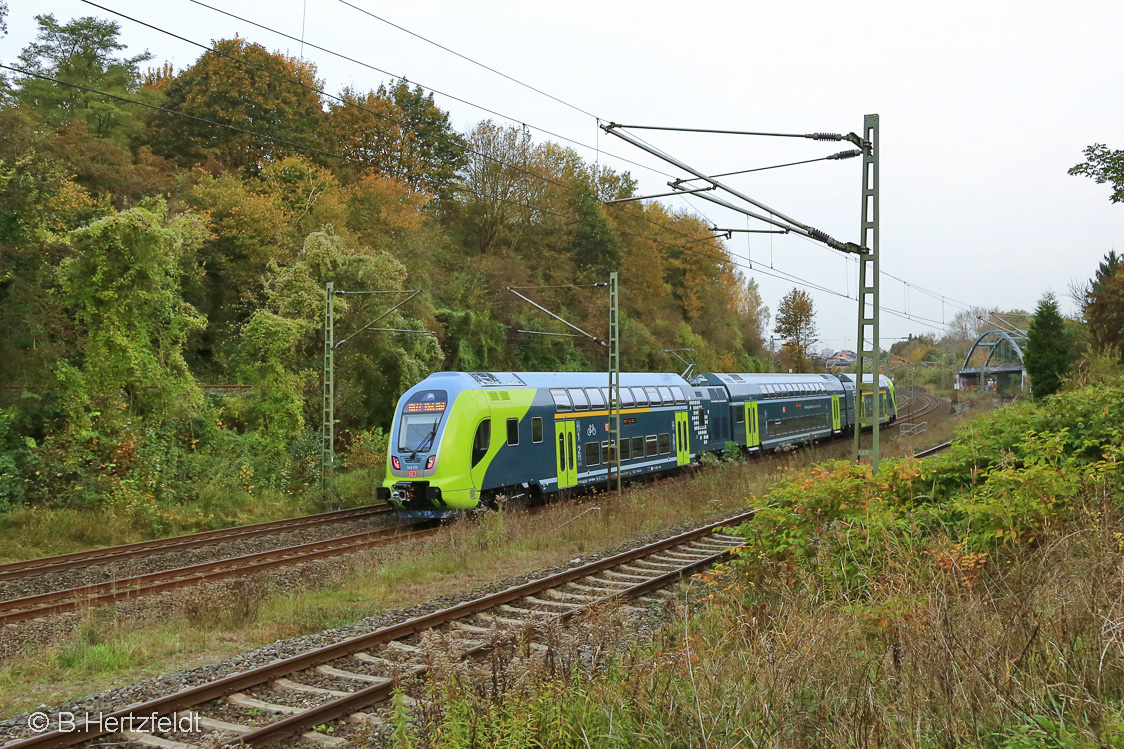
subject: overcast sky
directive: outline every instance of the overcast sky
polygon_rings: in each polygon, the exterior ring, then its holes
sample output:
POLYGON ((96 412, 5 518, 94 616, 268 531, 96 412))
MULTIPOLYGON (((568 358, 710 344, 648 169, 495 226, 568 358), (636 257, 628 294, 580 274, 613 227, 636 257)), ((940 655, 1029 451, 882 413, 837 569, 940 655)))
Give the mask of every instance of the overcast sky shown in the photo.
MULTIPOLYGON (((905 335, 936 331, 966 304, 1032 310, 1045 291, 1055 291, 1070 312, 1069 283, 1088 278, 1109 249, 1124 250, 1124 205, 1109 204, 1109 188, 1065 173, 1095 141, 1124 149, 1123 2, 693 2, 387 2, 348 1, 606 120, 624 123, 780 132, 861 132, 864 113, 881 115, 881 269, 911 284, 883 277, 882 345, 905 335)), ((637 176, 643 194, 666 192, 667 175, 687 176, 616 138, 598 132, 594 118, 524 88, 333 0, 292 0, 210 0, 209 4, 299 38, 309 42, 577 142, 582 156, 637 176), (622 162, 622 156, 658 171, 622 162)), ((730 178, 729 183, 773 208, 844 241, 858 241, 860 160, 818 163, 730 178)), ((755 278, 771 311, 794 284, 748 268, 791 274, 844 295, 855 295, 857 264, 802 237, 742 235, 726 243, 745 273, 755 278)), ((642 137, 701 170, 717 173, 820 157, 852 146, 803 140, 643 132, 642 137)), ((185 0, 103 0, 105 6, 200 42, 239 35, 272 49, 299 56, 301 44, 185 0)), ((10 1, 9 36, 0 41, 0 58, 10 62, 35 35, 34 13, 51 12, 61 21, 84 15, 116 17, 77 0, 10 1)), ((202 53, 199 48, 118 17, 130 54, 149 49, 158 62, 187 67, 202 53)), ((855 302, 814 289, 822 346, 854 348, 855 302)), ((329 90, 374 88, 388 76, 305 45, 304 56, 317 64, 329 90)), ((698 211, 721 227, 746 228, 746 217, 695 198, 675 198, 669 205, 698 211)), ((494 115, 439 94, 436 98, 462 132, 494 115)))

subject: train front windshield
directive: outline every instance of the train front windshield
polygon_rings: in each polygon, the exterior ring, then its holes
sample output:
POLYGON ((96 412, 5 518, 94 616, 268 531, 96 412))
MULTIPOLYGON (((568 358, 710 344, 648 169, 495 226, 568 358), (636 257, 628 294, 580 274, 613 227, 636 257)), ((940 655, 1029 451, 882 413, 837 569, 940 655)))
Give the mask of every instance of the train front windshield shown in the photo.
POLYGON ((430 390, 417 392, 405 404, 399 429, 398 448, 399 452, 429 452, 433 447, 436 434, 447 405, 447 392, 442 390, 430 390))

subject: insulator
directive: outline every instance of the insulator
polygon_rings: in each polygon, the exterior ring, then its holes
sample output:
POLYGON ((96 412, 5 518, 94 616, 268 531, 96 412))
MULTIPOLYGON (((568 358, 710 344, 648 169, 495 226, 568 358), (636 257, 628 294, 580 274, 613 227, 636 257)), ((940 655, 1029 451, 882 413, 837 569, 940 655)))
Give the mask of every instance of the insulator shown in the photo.
POLYGON ((832 238, 823 231, 813 228, 809 228, 809 237, 826 244, 833 240, 832 238))
POLYGON ((814 133, 810 136, 813 140, 822 141, 839 141, 843 140, 843 136, 838 133, 814 133))
POLYGON ((842 160, 857 157, 863 155, 863 151, 856 149, 852 150, 844 151, 828 156, 827 159, 832 160, 842 160))

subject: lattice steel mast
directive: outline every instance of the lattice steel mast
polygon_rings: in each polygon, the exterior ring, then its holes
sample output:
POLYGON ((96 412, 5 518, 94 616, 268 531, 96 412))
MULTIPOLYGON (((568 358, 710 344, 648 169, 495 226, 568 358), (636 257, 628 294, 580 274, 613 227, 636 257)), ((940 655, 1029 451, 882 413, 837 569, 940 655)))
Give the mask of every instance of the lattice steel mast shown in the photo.
POLYGON ((863 139, 870 145, 863 148, 863 175, 860 244, 868 251, 859 257, 858 316, 856 370, 856 426, 854 434, 855 461, 864 456, 870 456, 873 472, 877 473, 880 459, 880 360, 879 317, 880 289, 879 254, 878 135, 879 115, 865 115, 863 139), (869 425, 872 431, 871 449, 862 449, 861 444, 862 428, 869 425), (865 413, 865 395, 871 393, 871 413, 865 413), (865 382, 868 372, 871 382, 865 382))

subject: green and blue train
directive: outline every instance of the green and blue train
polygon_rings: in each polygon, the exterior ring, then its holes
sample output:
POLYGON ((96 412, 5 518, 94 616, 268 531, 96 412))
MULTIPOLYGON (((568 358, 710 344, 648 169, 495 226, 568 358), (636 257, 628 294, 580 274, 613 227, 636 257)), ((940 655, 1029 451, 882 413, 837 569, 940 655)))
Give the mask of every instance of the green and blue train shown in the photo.
MULTIPOLYGON (((406 517, 443 517, 492 503, 497 496, 543 496, 606 482, 615 447, 609 443, 608 373, 559 372, 439 372, 408 390, 401 398, 391 432, 386 479, 378 494, 406 517)), ((850 433, 856 424, 854 375, 818 374, 695 374, 688 379, 672 373, 621 373, 620 378, 620 460, 623 479, 675 471, 708 452, 722 452, 731 441, 745 451, 766 451, 850 433)), ((893 381, 880 374, 881 422, 892 423, 897 414, 893 381)), ((865 410, 873 407, 868 393, 865 410)))

